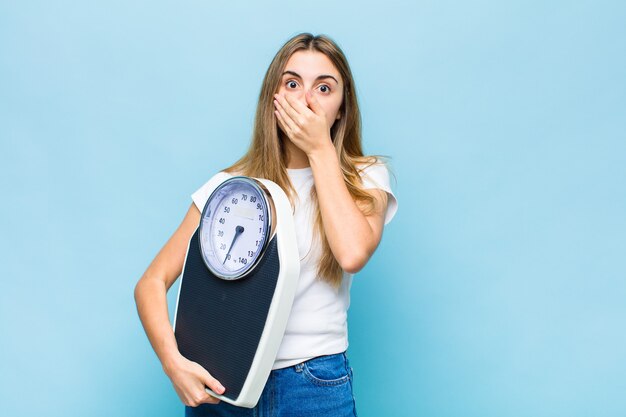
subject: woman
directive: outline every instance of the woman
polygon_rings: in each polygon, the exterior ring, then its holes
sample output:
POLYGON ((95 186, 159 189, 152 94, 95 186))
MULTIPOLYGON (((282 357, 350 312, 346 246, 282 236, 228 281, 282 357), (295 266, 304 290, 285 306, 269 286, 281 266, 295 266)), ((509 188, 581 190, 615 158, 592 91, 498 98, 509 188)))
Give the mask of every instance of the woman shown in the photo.
POLYGON ((366 157, 362 153, 360 115, 352 75, 345 56, 338 46, 328 37, 302 33, 287 41, 275 56, 265 76, 258 103, 252 140, 249 150, 239 161, 223 170, 228 173, 269 179, 281 186, 293 205, 301 265, 299 282, 288 324, 272 371, 256 409, 238 408, 208 395, 205 386, 219 394, 224 393, 224 387, 197 363, 189 361, 179 353, 167 313, 166 292, 181 273, 189 239, 198 226, 201 212, 208 198, 208 181, 192 195, 193 202, 180 226, 157 255, 137 284, 135 291, 138 312, 149 339, 189 416, 257 415, 260 410, 268 415, 321 416, 356 416, 352 387, 352 372, 345 353, 348 346, 347 331, 347 313, 352 275, 363 268, 379 244, 384 225, 390 221, 397 209, 397 202, 390 188, 387 168, 379 157, 366 157))

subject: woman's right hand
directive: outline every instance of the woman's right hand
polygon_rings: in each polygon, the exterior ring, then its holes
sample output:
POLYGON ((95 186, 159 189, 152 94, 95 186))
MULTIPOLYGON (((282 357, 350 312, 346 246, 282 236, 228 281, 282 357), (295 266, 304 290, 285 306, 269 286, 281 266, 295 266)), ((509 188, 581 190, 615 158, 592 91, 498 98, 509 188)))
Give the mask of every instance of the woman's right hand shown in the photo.
POLYGON ((214 392, 220 395, 224 393, 225 389, 218 380, 211 376, 209 372, 196 362, 191 361, 180 355, 167 366, 164 366, 164 370, 170 379, 179 397, 184 404, 188 406, 195 407, 203 403, 218 404, 220 400, 210 395, 206 392, 205 388, 208 387, 214 392))

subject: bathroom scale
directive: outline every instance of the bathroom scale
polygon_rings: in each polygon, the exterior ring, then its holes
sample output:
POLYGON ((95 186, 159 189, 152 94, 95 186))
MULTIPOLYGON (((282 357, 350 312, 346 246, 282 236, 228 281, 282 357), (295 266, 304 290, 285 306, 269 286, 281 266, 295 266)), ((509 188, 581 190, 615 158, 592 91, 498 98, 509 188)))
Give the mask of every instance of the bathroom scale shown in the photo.
POLYGON ((298 282, 300 266, 292 208, 287 195, 278 185, 270 180, 222 173, 209 180, 209 197, 202 211, 199 225, 189 242, 182 273, 173 326, 180 353, 189 360, 199 363, 226 388, 221 396, 206 387, 210 395, 237 406, 252 408, 257 404, 273 365, 284 333, 298 282))

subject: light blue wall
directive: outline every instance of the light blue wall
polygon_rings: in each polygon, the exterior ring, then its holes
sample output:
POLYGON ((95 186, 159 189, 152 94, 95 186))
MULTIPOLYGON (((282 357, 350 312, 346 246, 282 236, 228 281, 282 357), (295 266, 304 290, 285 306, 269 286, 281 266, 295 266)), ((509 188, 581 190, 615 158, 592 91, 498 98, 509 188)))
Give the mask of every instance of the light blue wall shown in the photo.
POLYGON ((247 148, 260 83, 269 62, 283 42, 301 31, 330 34, 346 52, 355 76, 363 115, 366 152, 391 155, 400 209, 367 267, 355 279, 350 317, 350 357, 354 369, 356 399, 360 416, 541 417, 626 416, 626 8, 623 2, 593 1, 352 2, 297 2, 3 1, 0 5, 0 163, 1 177, 0 416, 182 416, 183 409, 150 347, 136 315, 132 292, 135 282, 183 218, 193 192, 217 170, 234 161, 247 148))

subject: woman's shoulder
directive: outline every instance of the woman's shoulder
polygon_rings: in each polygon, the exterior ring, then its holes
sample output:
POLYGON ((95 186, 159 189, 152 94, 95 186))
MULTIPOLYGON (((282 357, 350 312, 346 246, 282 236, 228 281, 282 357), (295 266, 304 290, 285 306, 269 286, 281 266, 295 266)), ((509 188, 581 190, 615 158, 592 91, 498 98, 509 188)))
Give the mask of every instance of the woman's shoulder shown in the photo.
POLYGON ((387 208, 385 219, 385 224, 389 223, 396 213, 398 206, 398 201, 392 189, 391 179, 392 174, 387 161, 379 157, 369 157, 367 160, 357 164, 357 170, 361 176, 362 186, 364 190, 371 189, 379 189, 385 191, 388 197, 387 208))
POLYGON ((213 175, 207 180, 197 189, 191 195, 192 200, 196 205, 200 211, 202 211, 211 192, 214 189, 222 182, 229 178, 236 176, 230 173, 223 170, 218 172, 213 175))
POLYGON ((391 193, 391 177, 392 173, 387 160, 381 157, 375 156, 365 158, 356 164, 355 166, 362 180, 364 189, 373 188, 382 188, 391 193))

